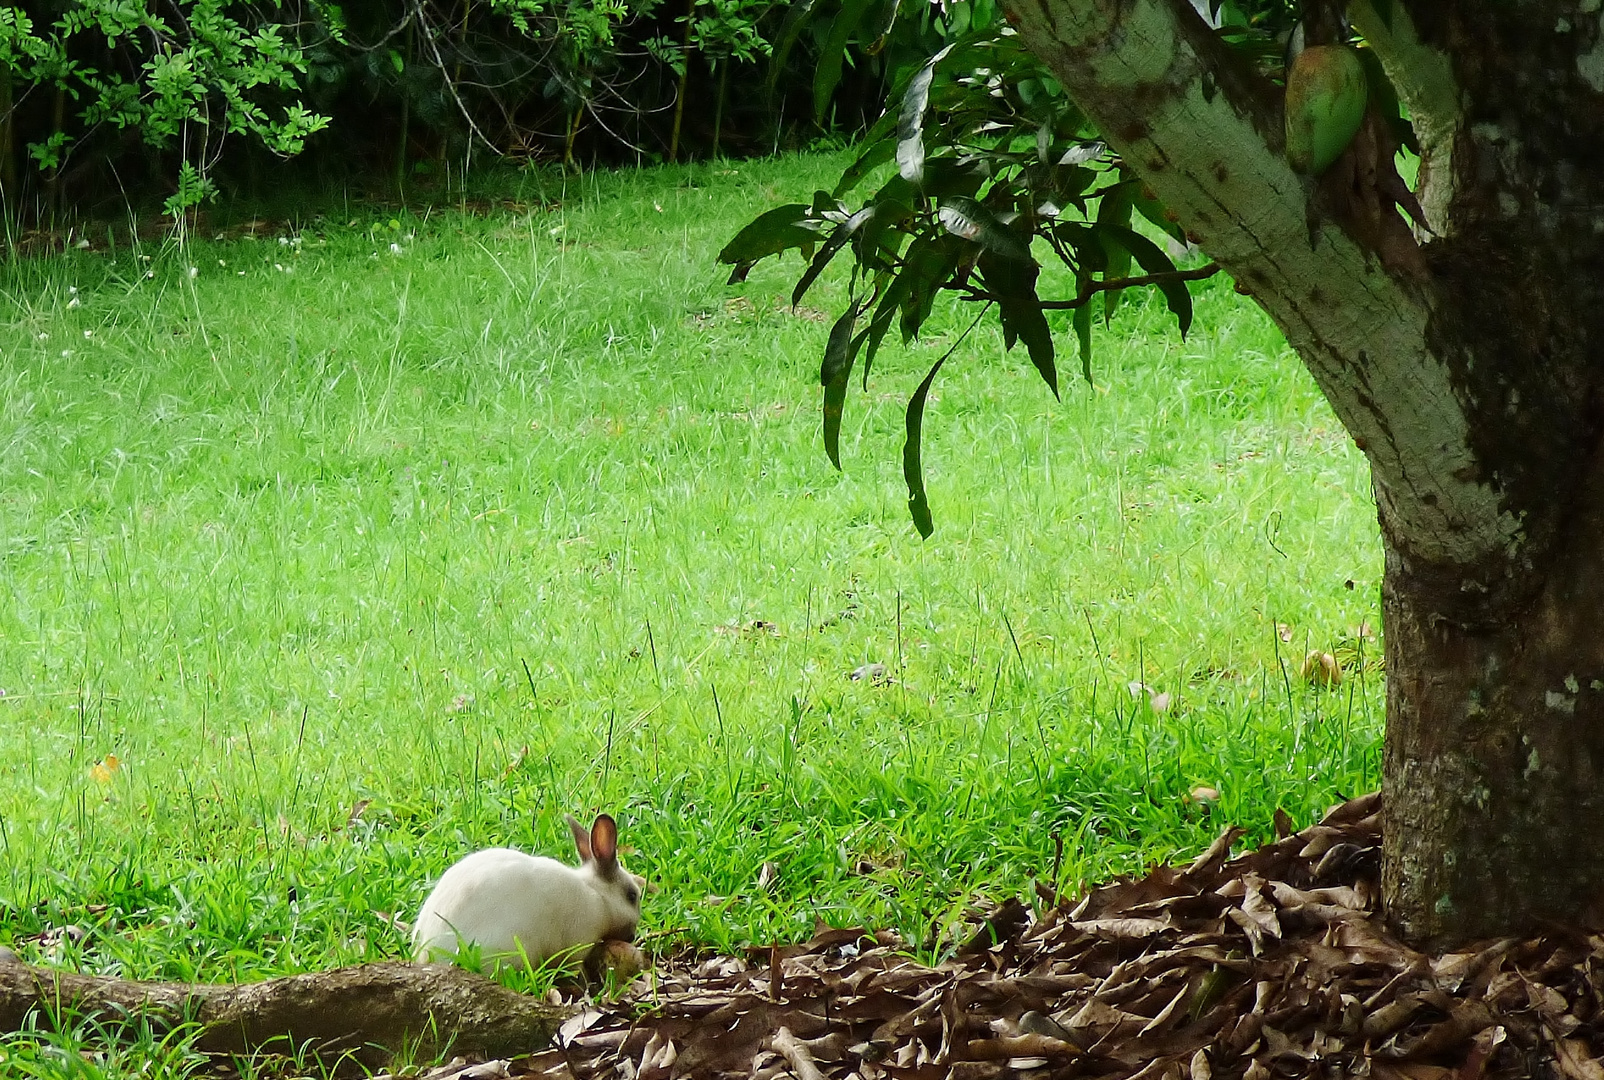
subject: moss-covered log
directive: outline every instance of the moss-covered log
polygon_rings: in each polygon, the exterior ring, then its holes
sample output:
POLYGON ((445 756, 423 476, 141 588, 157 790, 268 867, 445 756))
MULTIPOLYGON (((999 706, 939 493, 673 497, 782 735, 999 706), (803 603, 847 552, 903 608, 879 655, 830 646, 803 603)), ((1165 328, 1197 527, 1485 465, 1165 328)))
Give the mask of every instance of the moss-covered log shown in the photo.
POLYGON ((405 1047, 425 1057, 449 1052, 501 1057, 544 1049, 568 1011, 506 988, 482 976, 446 964, 375 963, 236 985, 214 985, 140 982, 39 968, 0 956, 0 1029, 18 1031, 35 1014, 34 1023, 48 1027, 65 1018, 123 1022, 133 1017, 167 1029, 191 1021, 199 1026, 196 1048, 212 1053, 248 1053, 263 1049, 306 1048, 322 1057, 346 1056, 377 1062, 405 1047))

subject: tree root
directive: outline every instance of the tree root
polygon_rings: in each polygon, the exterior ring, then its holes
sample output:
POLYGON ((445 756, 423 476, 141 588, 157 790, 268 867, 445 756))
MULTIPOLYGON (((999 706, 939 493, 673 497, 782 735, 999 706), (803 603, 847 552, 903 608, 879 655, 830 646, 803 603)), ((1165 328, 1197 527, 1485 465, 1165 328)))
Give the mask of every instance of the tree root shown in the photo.
POLYGON ((187 1023, 198 1025, 197 1050, 218 1054, 310 1051, 321 1058, 347 1057, 364 1063, 381 1063, 403 1049, 428 1059, 450 1052, 495 1058, 527 1053, 546 1047, 569 1010, 514 992, 489 979, 448 964, 375 963, 277 978, 244 985, 147 983, 33 967, 0 952, 0 1031, 18 1031, 30 1022, 48 1028, 87 1018, 114 1025, 141 1020, 166 1031, 187 1023))

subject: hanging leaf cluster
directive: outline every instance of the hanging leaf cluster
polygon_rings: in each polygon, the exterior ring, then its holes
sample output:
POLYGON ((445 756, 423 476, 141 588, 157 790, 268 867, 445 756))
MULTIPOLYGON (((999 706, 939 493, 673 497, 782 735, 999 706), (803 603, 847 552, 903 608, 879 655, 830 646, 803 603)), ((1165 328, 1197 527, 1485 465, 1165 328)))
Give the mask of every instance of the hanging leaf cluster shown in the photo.
MULTIPOLYGON (((1092 324, 1099 296, 1104 317, 1113 312, 1124 288, 1158 288, 1184 336, 1193 316, 1187 282, 1214 273, 1212 266, 1181 270, 1154 235, 1185 245, 1181 229, 1105 145, 1044 66, 1025 51, 990 1, 952 3, 946 10, 946 44, 897 76, 887 109, 868 134, 834 190, 763 214, 740 231, 718 255, 738 283, 760 259, 796 249, 806 265, 791 296, 799 304, 827 267, 845 251, 851 262, 849 301, 829 333, 821 368, 824 446, 839 469, 839 435, 849 378, 857 370, 865 384, 876 354, 894 327, 904 344, 919 334, 943 292, 997 313, 1007 348, 1022 342, 1031 363, 1053 394, 1058 395, 1057 344, 1046 313, 1068 309, 1084 378, 1092 379, 1092 324), (1043 259, 1055 259, 1069 270, 1073 294, 1041 297, 1043 259), (852 195, 873 180, 879 186, 860 203, 852 195)), ((927 537, 933 529, 920 463, 923 408, 943 356, 908 403, 904 468, 914 524, 927 537)), ((900 5, 893 0, 857 5, 847 0, 831 25, 833 34, 851 14, 854 28, 884 35, 900 5)), ((839 76, 839 66, 825 72, 824 100, 839 76)))

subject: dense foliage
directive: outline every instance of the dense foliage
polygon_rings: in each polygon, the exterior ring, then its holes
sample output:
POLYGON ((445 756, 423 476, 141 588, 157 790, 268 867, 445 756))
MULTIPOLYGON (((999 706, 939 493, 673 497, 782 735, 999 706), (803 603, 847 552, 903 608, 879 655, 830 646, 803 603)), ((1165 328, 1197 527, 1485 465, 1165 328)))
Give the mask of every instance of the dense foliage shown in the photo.
MULTIPOLYGON (((495 155, 576 164, 649 161, 731 151, 749 153, 809 140, 821 133, 806 102, 813 59, 829 29, 810 25, 790 37, 786 61, 765 81, 772 40, 785 23, 785 6, 765 0, 394 0, 352 5, 322 0, 178 0, 157 6, 118 0, 32 0, 0 8, 0 188, 13 221, 59 220, 91 209, 99 196, 120 201, 156 186, 174 215, 205 200, 222 187, 282 187, 284 160, 304 152, 305 168, 404 186, 425 174, 464 169, 495 155)), ((826 128, 853 129, 863 118, 851 100, 879 100, 886 61, 857 49, 856 70, 839 92, 848 104, 824 117, 826 128)))
MULTIPOLYGON (((1183 337, 1193 318, 1189 284, 1218 272, 1191 247, 1177 220, 1105 143, 1044 64, 1024 48, 994 0, 956 0, 937 9, 903 0, 844 0, 825 13, 814 2, 794 8, 788 32, 814 19, 829 27, 815 79, 815 101, 821 109, 835 91, 847 42, 858 34, 874 52, 903 17, 925 17, 920 34, 902 34, 903 46, 926 44, 924 54, 900 66, 885 108, 833 190, 769 211, 745 227, 719 254, 738 282, 760 259, 797 249, 805 262, 791 298, 798 304, 831 261, 846 251, 852 264, 850 298, 832 328, 821 367, 824 449, 839 468, 839 435, 848 381, 861 357, 863 380, 893 323, 906 343, 919 333, 943 291, 978 306, 977 319, 994 308, 1008 348, 1022 341, 1034 367, 1055 395, 1059 393, 1055 340, 1048 313, 1067 310, 1085 380, 1092 381, 1092 329, 1097 312, 1110 319, 1127 289, 1150 286, 1161 294, 1183 337), (1046 253, 1068 273, 1047 283, 1036 252, 1046 253), (865 201, 847 201, 866 180, 887 174, 896 168, 865 201), (1059 295, 1042 298, 1044 283, 1059 295)), ((1200 14, 1243 65, 1282 83, 1286 57, 1317 40, 1349 40, 1353 35, 1339 18, 1317 25, 1282 0, 1239 5, 1230 0, 1193 0, 1200 14)), ((949 353, 934 363, 908 403, 903 464, 913 522, 924 536, 934 528, 920 465, 924 402, 949 353)), ((1356 52, 1369 78, 1370 104, 1406 145, 1410 140, 1395 95, 1368 49, 1356 52)))

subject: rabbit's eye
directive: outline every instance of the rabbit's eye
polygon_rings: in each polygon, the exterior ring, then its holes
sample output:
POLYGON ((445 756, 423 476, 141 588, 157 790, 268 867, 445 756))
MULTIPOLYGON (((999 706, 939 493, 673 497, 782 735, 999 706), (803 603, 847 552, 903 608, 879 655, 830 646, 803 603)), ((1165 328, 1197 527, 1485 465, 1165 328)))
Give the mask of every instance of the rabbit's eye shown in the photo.
POLYGON ((640 890, 633 886, 628 886, 625 891, 626 901, 632 905, 639 903, 640 898, 640 890))

